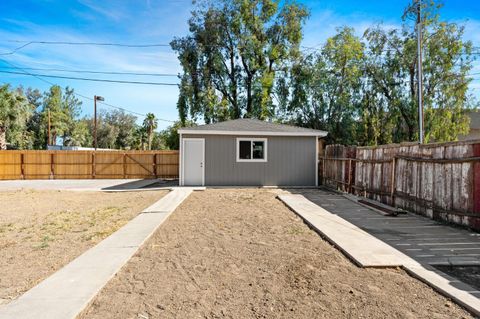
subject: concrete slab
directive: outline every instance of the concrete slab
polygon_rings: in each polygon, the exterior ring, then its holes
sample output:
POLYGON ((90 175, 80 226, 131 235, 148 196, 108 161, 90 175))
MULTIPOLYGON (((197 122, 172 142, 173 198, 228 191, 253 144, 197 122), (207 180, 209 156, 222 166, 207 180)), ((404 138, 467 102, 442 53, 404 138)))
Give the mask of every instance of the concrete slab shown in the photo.
POLYGON ((0 191, 24 189, 47 190, 58 190, 81 191, 123 191, 140 189, 154 183, 159 182, 154 179, 86 179, 80 179, 70 180, 66 179, 64 180, 14 180, 0 181, 0 191))
MULTIPOLYGON (((400 267, 404 269, 411 275, 427 284, 440 293, 451 299, 471 312, 476 316, 480 317, 480 299, 475 296, 478 291, 474 288, 435 269, 430 265, 419 262, 417 258, 412 258, 403 253, 355 225, 317 205, 300 194, 282 194, 277 197, 282 201, 328 240, 336 246, 346 255, 359 265, 365 267, 400 267)), ((339 202, 343 204, 343 209, 349 212, 353 215, 366 209, 359 209, 359 205, 355 203, 345 203, 339 194, 337 198, 332 198, 331 194, 320 193, 317 197, 330 198, 328 209, 338 209, 339 202)), ((453 234, 444 233, 446 237, 445 241, 451 244, 453 239, 465 235, 453 232, 453 234)), ((382 218, 393 218, 382 216, 382 218)))
POLYGON ((142 211, 145 213, 170 211, 178 206, 178 201, 185 197, 185 193, 190 193, 194 190, 202 190, 205 188, 187 188, 179 187, 174 189, 175 191, 169 194, 169 197, 165 196, 162 200, 155 203, 142 211))
POLYGON ((478 317, 480 317, 480 300, 469 292, 473 289, 475 291, 473 288, 451 277, 429 267, 425 267, 419 264, 415 265, 411 264, 401 267, 404 269, 412 276, 420 280, 430 286, 441 294, 450 298, 455 302, 463 307, 478 317), (460 285, 460 289, 456 287, 460 285))
POLYGON ((4 306, 0 306, 0 318, 33 319, 64 319, 75 318, 88 304, 102 288, 121 268, 153 233, 168 217, 191 193, 193 189, 185 188, 178 188, 166 195, 152 206, 162 209, 152 213, 141 213, 126 225, 43 281, 17 299, 4 306))
POLYGON ((306 199, 303 195, 295 194, 283 195, 279 195, 278 198, 305 220, 309 224, 333 244, 341 250, 360 266, 365 267, 398 267, 404 264, 409 258, 395 249, 365 232, 354 225, 339 217, 330 213, 321 207, 306 199))

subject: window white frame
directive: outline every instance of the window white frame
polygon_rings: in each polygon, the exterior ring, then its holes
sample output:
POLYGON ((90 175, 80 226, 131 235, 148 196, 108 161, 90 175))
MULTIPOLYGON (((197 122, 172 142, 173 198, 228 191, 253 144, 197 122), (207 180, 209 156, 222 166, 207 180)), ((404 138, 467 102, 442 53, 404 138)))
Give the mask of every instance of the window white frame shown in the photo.
POLYGON ((266 138, 248 138, 240 137, 236 139, 236 161, 239 162, 267 162, 268 144, 268 139, 266 138), (253 151, 252 142, 263 142, 264 144, 264 158, 262 159, 253 159, 253 151), (240 141, 249 141, 251 144, 250 150, 251 154, 251 158, 249 159, 240 159, 240 141))

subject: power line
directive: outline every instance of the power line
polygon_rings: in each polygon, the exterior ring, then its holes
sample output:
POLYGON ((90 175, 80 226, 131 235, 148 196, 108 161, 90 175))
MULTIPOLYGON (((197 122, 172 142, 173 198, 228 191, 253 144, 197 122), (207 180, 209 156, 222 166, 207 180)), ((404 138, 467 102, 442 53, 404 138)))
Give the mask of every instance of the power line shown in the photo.
MULTIPOLYGON (((169 47, 172 45, 163 43, 145 44, 130 44, 120 43, 98 42, 79 42, 57 41, 29 41, 13 40, 9 40, 6 42, 22 43, 24 44, 8 52, 0 53, 0 56, 5 55, 11 55, 24 48, 32 44, 53 45, 67 45, 90 46, 113 46, 117 47, 138 48, 163 47, 169 47)), ((326 43, 319 43, 313 46, 307 46, 301 45, 300 47, 304 49, 299 51, 305 53, 310 52, 318 52, 323 50, 323 48, 319 48, 319 46, 324 46, 326 43)), ((476 51, 480 49, 480 47, 476 47, 472 47, 475 51, 468 53, 464 52, 459 54, 466 55, 480 55, 480 51, 476 51)), ((382 54, 388 52, 395 52, 398 50, 391 48, 387 48, 382 50, 382 54)), ((222 47, 222 45, 212 44, 202 44, 203 47, 222 47)))
MULTIPOLYGON (((168 77, 177 77, 179 74, 169 73, 148 73, 126 72, 104 71, 79 70, 66 69, 48 68, 23 68, 24 70, 39 71, 65 72, 72 73, 78 73, 97 74, 120 75, 126 75, 145 76, 168 77)), ((12 67, 0 67, 2 69, 12 69, 12 67)))
MULTIPOLYGON (((30 73, 24 69, 15 65, 8 61, 4 59, 0 58, 0 61, 2 61, 10 65, 15 68, 25 72, 25 73, 34 77, 50 85, 58 85, 41 77, 35 74, 30 73)), ((103 101, 98 101, 98 103, 107 106, 127 112, 133 114, 138 115, 146 118, 146 114, 141 113, 133 111, 130 110, 125 108, 110 104, 103 101)), ((79 96, 88 100, 93 101, 94 101, 94 99, 88 96, 81 94, 77 92, 73 92, 74 95, 79 96)), ((161 118, 157 118, 157 120, 172 123, 176 122, 174 121, 161 118)), ((61 86, 59 87, 62 87, 65 91, 65 88, 61 86)))
POLYGON ((8 42, 23 43, 27 45, 34 44, 58 45, 85 45, 108 46, 131 47, 133 48, 138 47, 142 48, 143 47, 170 47, 170 44, 162 44, 158 43, 150 44, 129 44, 123 43, 101 42, 81 42, 59 41, 32 41, 12 40, 8 40, 8 42))
POLYGON ((78 42, 56 41, 28 41, 10 40, 7 42, 24 43, 24 44, 16 48, 9 52, 0 53, 0 55, 9 55, 13 54, 22 49, 28 46, 33 44, 54 45, 65 45, 94 46, 92 45, 99 46, 113 46, 117 47, 140 48, 163 47, 170 47, 170 44, 134 44, 114 43, 92 42, 78 42))
POLYGON ((74 80, 91 81, 98 82, 117 83, 128 84, 149 85, 164 86, 178 86, 178 84, 174 83, 155 82, 133 81, 120 80, 104 79, 98 79, 78 77, 71 77, 55 75, 39 74, 35 74, 22 72, 10 71, 0 70, 0 73, 15 74, 22 75, 26 75, 42 77, 53 78, 65 79, 74 80))

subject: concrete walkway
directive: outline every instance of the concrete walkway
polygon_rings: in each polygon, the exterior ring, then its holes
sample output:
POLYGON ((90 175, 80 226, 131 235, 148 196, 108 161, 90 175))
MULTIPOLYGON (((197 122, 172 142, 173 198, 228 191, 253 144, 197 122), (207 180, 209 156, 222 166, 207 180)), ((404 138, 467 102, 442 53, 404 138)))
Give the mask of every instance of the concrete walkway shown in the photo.
MULTIPOLYGON (((430 230, 435 228, 437 238, 443 238, 442 235, 446 235, 445 247, 452 247, 459 243, 451 240, 459 236, 457 232, 465 235, 465 230, 449 227, 415 215, 408 215, 403 219, 398 220, 401 226, 392 221, 403 217, 388 217, 354 202, 339 194, 320 190, 299 190, 294 192, 298 194, 286 194, 278 195, 280 199, 315 229, 359 265, 365 267, 391 267, 400 266, 413 276, 423 281, 441 293, 452 299, 476 315, 480 317, 480 300, 476 296, 479 292, 470 286, 437 270, 430 265, 427 260, 416 255, 416 250, 398 250, 399 247, 410 247, 418 238, 412 235, 427 232, 429 239, 425 238, 425 243, 435 243, 430 230), (393 239, 398 245, 398 238, 402 239, 400 246, 388 242, 383 236, 393 239), (368 227, 363 223, 368 223, 368 227)), ((435 263, 441 261, 441 258, 450 258, 449 250, 434 250, 439 252, 431 262, 435 263)), ((458 262, 466 260, 459 257, 458 262)))
POLYGON ((154 184, 159 187, 151 188, 147 188, 150 190, 175 187, 179 184, 175 181, 165 181, 158 179, 86 179, 82 180, 80 179, 70 180, 66 179, 64 180, 10 180, 0 181, 0 191, 16 190, 21 189, 50 190, 88 191, 121 191, 144 190, 150 185, 154 184))
POLYGON ((133 255, 140 247, 180 204, 191 194, 193 188, 177 188, 148 208, 116 232, 68 264, 14 301, 0 308, 0 318, 31 319, 73 319, 81 312, 102 288, 121 268, 133 255))

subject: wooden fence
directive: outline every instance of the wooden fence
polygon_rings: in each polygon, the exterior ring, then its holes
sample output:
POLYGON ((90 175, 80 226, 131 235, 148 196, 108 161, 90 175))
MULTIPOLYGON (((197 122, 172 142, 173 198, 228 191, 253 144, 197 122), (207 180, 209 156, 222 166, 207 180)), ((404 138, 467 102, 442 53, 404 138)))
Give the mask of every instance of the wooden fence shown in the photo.
POLYGON ((11 179, 94 179, 159 178, 178 178, 179 156, 178 151, 0 151, 0 180, 11 179))
POLYGON ((480 141, 420 145, 412 143, 380 146, 376 147, 347 147, 339 145, 326 146, 325 154, 320 160, 319 170, 321 179, 325 185, 339 189, 343 191, 370 198, 392 206, 398 207, 433 218, 480 230, 480 141))

